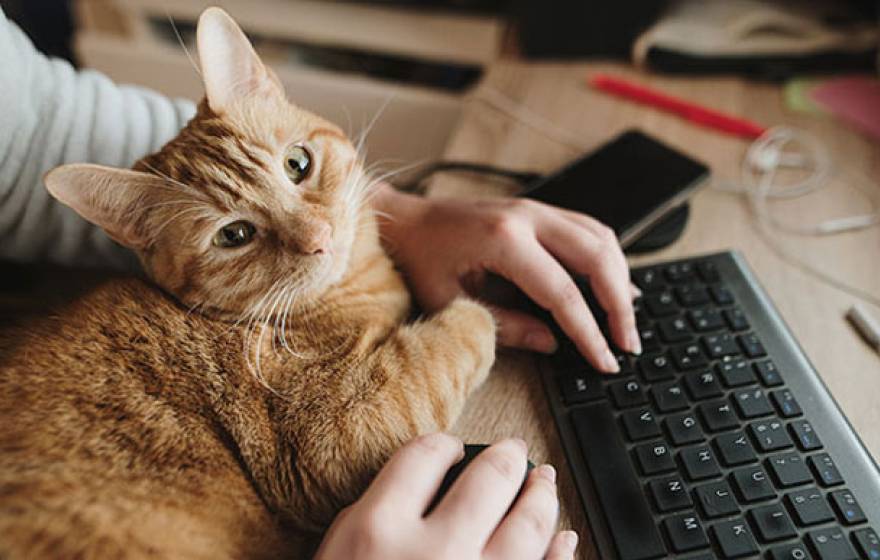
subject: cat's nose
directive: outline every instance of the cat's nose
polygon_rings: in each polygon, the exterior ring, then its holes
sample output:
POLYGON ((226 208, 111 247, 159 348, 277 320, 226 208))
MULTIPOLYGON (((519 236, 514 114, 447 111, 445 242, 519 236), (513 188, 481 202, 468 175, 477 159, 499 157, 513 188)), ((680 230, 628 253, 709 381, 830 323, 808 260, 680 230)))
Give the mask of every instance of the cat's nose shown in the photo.
POLYGON ((308 255, 318 255, 332 252, 332 230, 329 224, 325 222, 317 222, 312 224, 300 239, 297 245, 301 253, 308 255))

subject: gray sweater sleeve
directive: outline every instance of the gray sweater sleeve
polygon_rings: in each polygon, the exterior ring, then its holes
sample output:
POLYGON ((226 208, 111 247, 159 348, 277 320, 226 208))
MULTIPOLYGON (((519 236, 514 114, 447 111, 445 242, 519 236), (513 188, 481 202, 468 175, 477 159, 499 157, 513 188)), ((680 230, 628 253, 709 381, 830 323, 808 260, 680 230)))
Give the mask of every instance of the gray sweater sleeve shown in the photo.
POLYGON ((172 100, 142 88, 116 85, 104 75, 93 71, 77 71, 65 61, 49 58, 38 52, 23 32, 5 17, 0 8, 0 240, 0 258, 24 261, 52 261, 60 264, 109 267, 136 270, 138 265, 132 254, 111 240, 98 228, 84 221, 71 210, 53 199, 43 185, 42 177, 49 170, 63 163, 89 162, 128 168, 139 158, 156 150, 175 135, 196 110, 192 101, 172 100))

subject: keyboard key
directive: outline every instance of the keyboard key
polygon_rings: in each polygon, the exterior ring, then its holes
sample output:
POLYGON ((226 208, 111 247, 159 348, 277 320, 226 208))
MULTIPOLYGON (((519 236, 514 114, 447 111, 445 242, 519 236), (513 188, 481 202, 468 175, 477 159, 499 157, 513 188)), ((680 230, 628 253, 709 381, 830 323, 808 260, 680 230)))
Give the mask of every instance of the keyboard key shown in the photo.
POLYGON ((702 445, 683 449, 680 453, 679 457, 684 467, 685 472, 690 480, 700 480, 720 476, 721 472, 718 464, 710 447, 706 445, 702 445))
POLYGON ((670 438, 673 444, 677 446, 700 442, 704 439, 702 429, 696 417, 693 413, 684 413, 668 416, 664 421, 670 438))
POLYGON ((734 299, 730 291, 725 287, 716 285, 710 287, 710 292, 713 300, 720 305, 729 305, 734 303, 734 299))
POLYGON ((738 332, 741 331, 748 330, 750 326, 745 316, 739 308, 733 308, 724 311, 722 313, 731 330, 738 332))
POLYGON ((799 543, 792 545, 784 545, 773 548, 770 552, 770 560, 813 560, 805 545, 799 543))
POLYGON ((862 523, 867 520, 865 515, 861 507, 851 491, 847 490, 839 490, 831 493, 829 496, 830 501, 843 523, 847 525, 852 525, 862 523))
POLYGON ((656 324, 661 338, 664 342, 672 344, 677 343, 686 342, 692 339, 693 335, 685 319, 678 317, 661 321, 656 324))
POLYGON ((741 518, 715 524, 712 528, 712 532, 721 550, 723 558, 731 559, 754 555, 758 553, 757 545, 745 520, 741 518))
POLYGON ((725 327, 725 323, 720 311, 710 308, 708 309, 701 309, 691 310, 687 312, 687 318, 694 330, 698 332, 709 332, 721 329, 725 327))
POLYGON ((633 374, 635 373, 635 369, 633 361, 627 353, 621 352, 615 352, 614 356, 618 364, 620 371, 616 375, 621 377, 633 374))
POLYGON ((665 354, 658 354, 642 356, 638 360, 639 366, 646 380, 650 382, 670 379, 674 378, 675 373, 671 363, 665 354))
POLYGON ((673 548, 677 552, 687 552, 708 547, 709 543, 701 523, 693 511, 673 516, 665 519, 663 523, 673 548))
POLYGON ((707 354, 710 359, 719 359, 728 356, 736 355, 740 353, 739 348, 734 337, 730 334, 724 333, 725 334, 712 335, 706 336, 702 338, 702 342, 707 354))
POLYGON ((652 352, 661 349, 661 344, 658 338, 658 334, 656 330, 652 328, 640 328, 639 333, 643 349, 646 352, 652 352))
POLYGON ((685 375, 684 380, 686 387, 694 400, 699 400, 721 396, 723 392, 715 374, 709 370, 704 370, 699 372, 692 372, 685 375))
POLYGON ((727 387, 736 387, 753 384, 757 381, 754 373, 748 362, 740 358, 741 359, 731 359, 721 363, 717 367, 719 374, 727 387))
POLYGON ((578 442, 590 473, 615 546, 622 560, 646 560, 666 555, 666 549, 655 523, 653 516, 624 445, 610 405, 604 401, 573 409, 571 416, 578 442))
POLYGON ((640 383, 636 379, 632 379, 612 383, 609 387, 610 392, 615 404, 620 408, 625 408, 647 404, 647 398, 640 383))
POLYGON ((700 404, 698 409, 708 430, 712 432, 716 432, 734 428, 739 426, 739 421, 730 402, 723 400, 719 400, 700 404))
POLYGON ((659 412, 664 413, 672 412, 687 409, 689 405, 683 389, 676 381, 653 386, 651 392, 654 402, 659 412))
POLYGON ((559 376, 559 383, 563 398, 566 404, 573 404, 587 402, 604 398, 605 394, 599 376, 593 373, 585 373, 581 374, 563 374, 559 376))
POLYGON ((645 307, 650 315, 654 317, 664 317, 677 314, 679 309, 671 293, 666 291, 656 294, 646 295, 643 299, 645 307))
POLYGON ((789 427, 795 440, 802 451, 810 451, 819 449, 823 447, 821 441, 809 422, 805 420, 799 420, 789 424, 789 427))
POLYGON ((774 387, 783 384, 783 381, 779 372, 774 363, 770 360, 764 360, 754 363, 755 371, 761 379, 761 382, 768 387, 774 387))
POLYGON ((661 435, 661 430, 651 410, 646 408, 642 408, 625 412, 621 417, 625 430, 631 441, 635 441, 652 438, 661 435))
POLYGON ((759 449, 763 452, 767 452, 776 451, 788 448, 793 445, 791 439, 780 421, 776 420, 767 420, 769 421, 756 422, 749 425, 749 429, 759 449))
POLYGON ((773 413, 773 409, 763 389, 745 389, 733 393, 732 398, 737 407, 740 416, 744 419, 750 419, 769 415, 773 413))
POLYGON ((675 294, 677 299, 682 306, 689 307, 695 307, 710 303, 709 294, 706 288, 698 284, 692 284, 688 285, 680 286, 675 289, 675 294))
POLYGON ((721 280, 720 275, 715 264, 710 261, 699 261, 696 266, 699 276, 704 282, 709 283, 719 282, 721 280))
POLYGON ((743 430, 719 435, 714 441, 715 446, 723 463, 727 466, 735 466, 750 463, 756 461, 757 457, 753 447, 743 430))
POLYGON ((719 481, 700 486, 695 489, 695 493, 698 501, 705 516, 710 518, 721 517, 739 513, 740 510, 730 487, 726 481, 719 481))
POLYGON ((791 521, 782 504, 778 503, 769 505, 758 507, 750 511, 749 515, 757 532, 759 539, 764 542, 772 542, 796 537, 797 533, 791 521))
POLYGON ((634 271, 632 275, 634 283, 645 293, 660 291, 667 285, 661 274, 655 269, 645 269, 647 270, 634 271))
POLYGON ((841 529, 837 527, 822 529, 810 532, 807 536, 807 540, 813 549, 818 560, 859 560, 855 552, 841 529))
POLYGON ((750 358, 757 358, 766 356, 766 351, 763 345, 757 336, 758 335, 752 334, 741 335, 738 337, 741 348, 742 347, 744 354, 750 358))
POLYGON ((636 458, 642 473, 648 476, 675 470, 676 466, 672 454, 671 450, 665 442, 659 441, 638 445, 635 449, 636 458))
POLYGON ((681 478, 677 476, 669 477, 652 481, 649 485, 657 508, 662 512, 668 512, 692 507, 693 503, 681 478))
POLYGON ((799 404, 795 399, 790 390, 786 389, 771 392, 771 398, 781 417, 787 418, 796 417, 801 415, 802 411, 799 404))
POLYGON ((808 462, 820 484, 825 487, 830 487, 843 484, 844 480, 832 458, 826 452, 808 457, 808 462))
POLYGON ((688 370, 700 368, 708 364, 708 361, 702 351, 699 344, 693 343, 675 347, 670 352, 673 362, 678 370, 688 370))
POLYGON ((808 488, 806 489, 797 491, 790 493, 785 496, 786 501, 794 514, 797 523, 802 526, 806 526, 818 524, 834 520, 834 515, 821 492, 815 488, 808 488))
POLYGON ((665 278, 672 283, 681 283, 686 282, 694 278, 695 271, 693 265, 690 263, 687 262, 668 265, 663 270, 665 278))
POLYGON ((852 537, 857 547, 863 558, 874 560, 880 559, 880 539, 874 529, 870 528, 865 528, 853 532, 852 537))
POLYGON ((787 454, 776 455, 767 459, 765 464, 778 485, 782 487, 792 487, 813 482, 813 478, 805 463, 804 457, 797 453, 785 453, 787 454))
POLYGON ((731 476, 731 480, 732 484, 737 491, 741 499, 745 502, 755 502, 774 498, 776 494, 769 480, 765 470, 759 466, 741 468, 733 472, 731 476))

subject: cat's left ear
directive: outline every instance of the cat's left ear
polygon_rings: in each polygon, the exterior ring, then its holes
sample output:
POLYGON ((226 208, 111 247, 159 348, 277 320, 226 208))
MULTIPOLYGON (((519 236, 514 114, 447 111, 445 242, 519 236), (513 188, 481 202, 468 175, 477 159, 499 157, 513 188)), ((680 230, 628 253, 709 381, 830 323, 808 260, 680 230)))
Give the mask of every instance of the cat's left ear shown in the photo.
POLYGON ((146 248, 152 239, 144 206, 154 203, 154 199, 164 192, 162 180, 150 174, 129 170, 90 164, 68 164, 51 170, 43 179, 51 195, 71 208, 88 221, 100 227, 112 238, 123 245, 135 250, 146 248))
POLYGON ((209 106, 216 114, 222 114, 238 101, 254 96, 274 95, 284 97, 283 89, 276 75, 264 65, 243 32, 233 19, 223 9, 212 7, 205 10, 200 16, 197 28, 197 44, 202 74, 209 106))

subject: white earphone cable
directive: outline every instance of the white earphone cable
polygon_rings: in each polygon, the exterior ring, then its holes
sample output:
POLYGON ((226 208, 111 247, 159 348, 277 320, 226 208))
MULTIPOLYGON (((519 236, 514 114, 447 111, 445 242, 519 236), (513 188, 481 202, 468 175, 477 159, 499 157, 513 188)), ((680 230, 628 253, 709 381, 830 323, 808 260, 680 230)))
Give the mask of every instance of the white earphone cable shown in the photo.
POLYGON ((818 140, 806 133, 787 127, 776 127, 769 130, 749 147, 743 159, 741 169, 742 179, 739 185, 719 185, 720 190, 743 193, 747 195, 756 220, 758 230, 765 242, 778 257, 790 265, 843 292, 880 308, 880 296, 851 285, 828 273, 795 254, 783 245, 774 234, 773 229, 803 235, 821 236, 867 228, 880 223, 877 205, 870 192, 857 186, 857 181, 852 186, 862 192, 871 205, 871 213, 830 219, 817 224, 807 225, 786 223, 775 217, 767 206, 768 199, 794 198, 810 194, 828 185, 835 171, 829 153, 818 140), (806 178, 786 184, 776 183, 777 173, 783 167, 808 171, 806 178), (786 152, 786 148, 799 145, 803 152, 786 152))

